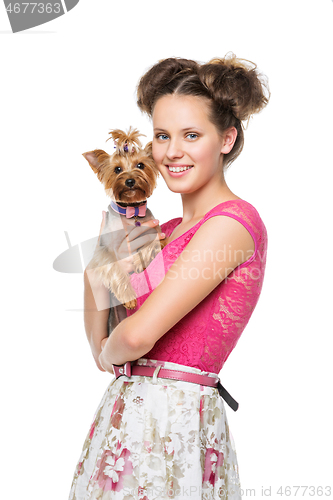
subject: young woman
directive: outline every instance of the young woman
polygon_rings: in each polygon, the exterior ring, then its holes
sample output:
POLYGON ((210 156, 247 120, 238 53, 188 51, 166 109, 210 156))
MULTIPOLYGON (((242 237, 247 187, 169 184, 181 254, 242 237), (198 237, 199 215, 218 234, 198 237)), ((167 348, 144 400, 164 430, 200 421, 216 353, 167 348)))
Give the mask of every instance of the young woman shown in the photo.
MULTIPOLYGON (((269 90, 254 64, 231 56, 201 65, 191 60, 172 58, 157 63, 142 78, 138 87, 138 104, 153 120, 153 158, 170 191, 182 194, 183 217, 170 220, 161 226, 168 243, 143 273, 131 274, 131 283, 138 296, 137 307, 107 336, 108 292, 101 286, 92 294, 91 284, 85 272, 85 324, 94 357, 99 368, 118 375, 109 385, 99 406, 87 437, 75 472, 70 496, 71 500, 139 499, 144 500, 190 497, 194 499, 240 499, 241 495, 236 453, 227 421, 223 398, 236 410, 235 403, 217 382, 220 370, 236 344, 254 309, 260 294, 264 275, 267 241, 265 226, 255 208, 232 192, 226 184, 223 172, 241 152, 243 145, 243 122, 264 108, 269 99, 269 90), (96 307, 97 298, 106 308, 96 307)), ((154 225, 152 220, 141 227, 134 227, 127 240, 133 250, 140 247, 150 236, 144 233, 154 225)), ((123 259, 124 266, 131 272, 131 259, 123 259)))

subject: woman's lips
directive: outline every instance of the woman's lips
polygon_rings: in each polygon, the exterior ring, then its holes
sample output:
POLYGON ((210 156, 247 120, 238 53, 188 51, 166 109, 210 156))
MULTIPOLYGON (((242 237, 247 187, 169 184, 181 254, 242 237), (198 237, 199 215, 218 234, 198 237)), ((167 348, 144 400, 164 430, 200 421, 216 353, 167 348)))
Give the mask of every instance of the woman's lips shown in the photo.
POLYGON ((175 176, 178 177, 183 175, 187 173, 193 166, 194 165, 176 164, 170 164, 166 165, 171 176, 175 176))

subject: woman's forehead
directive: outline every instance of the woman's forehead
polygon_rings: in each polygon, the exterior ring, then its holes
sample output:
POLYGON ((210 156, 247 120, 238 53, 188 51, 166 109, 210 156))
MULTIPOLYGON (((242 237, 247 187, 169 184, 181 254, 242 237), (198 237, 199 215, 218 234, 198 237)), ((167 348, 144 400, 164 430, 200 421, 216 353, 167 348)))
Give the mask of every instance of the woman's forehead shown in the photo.
POLYGON ((184 127, 187 128, 195 125, 198 126, 198 123, 209 122, 209 101, 202 97, 171 94, 161 97, 156 103, 153 112, 153 121, 154 127, 159 127, 167 123, 176 123, 180 128, 184 127))

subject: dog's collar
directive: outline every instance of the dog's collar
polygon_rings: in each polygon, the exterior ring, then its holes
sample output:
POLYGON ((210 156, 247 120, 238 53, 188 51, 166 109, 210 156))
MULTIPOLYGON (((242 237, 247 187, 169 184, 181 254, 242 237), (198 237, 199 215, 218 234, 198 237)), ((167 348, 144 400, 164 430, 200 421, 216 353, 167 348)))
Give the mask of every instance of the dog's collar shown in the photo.
POLYGON ((137 207, 135 207, 127 206, 126 208, 119 205, 111 200, 110 205, 113 210, 118 213, 127 217, 125 218, 138 217, 136 216, 143 217, 146 215, 147 203, 147 202, 137 207))

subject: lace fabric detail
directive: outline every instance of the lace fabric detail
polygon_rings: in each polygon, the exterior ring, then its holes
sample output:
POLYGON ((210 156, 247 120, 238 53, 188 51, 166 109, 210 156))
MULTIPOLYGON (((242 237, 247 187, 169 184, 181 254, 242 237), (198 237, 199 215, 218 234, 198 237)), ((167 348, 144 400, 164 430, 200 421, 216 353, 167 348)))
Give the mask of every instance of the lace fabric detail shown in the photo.
MULTIPOLYGON (((259 298, 263 283, 266 260, 267 242, 267 234, 266 229, 256 209, 250 204, 243 200, 232 200, 220 204, 211 210, 191 229, 165 246, 162 250, 142 273, 132 274, 131 283, 137 295, 137 309, 127 311, 128 317, 138 310, 153 290, 160 284, 169 268, 184 249, 200 226, 211 217, 221 215, 232 217, 242 223, 250 233, 255 243, 255 252, 247 261, 240 265, 192 310, 158 340, 151 351, 144 356, 148 358, 172 362, 189 366, 208 372, 219 373, 225 362, 237 343, 254 310, 259 298)), ((176 226, 181 223, 182 218, 175 218, 161 225, 162 231, 169 237, 176 226)), ((165 313, 161 304, 161 314, 165 313)))

